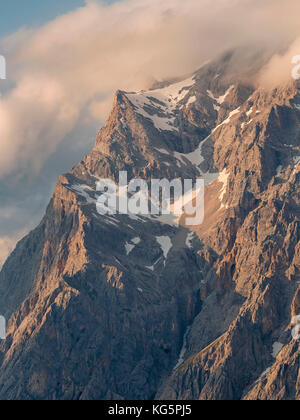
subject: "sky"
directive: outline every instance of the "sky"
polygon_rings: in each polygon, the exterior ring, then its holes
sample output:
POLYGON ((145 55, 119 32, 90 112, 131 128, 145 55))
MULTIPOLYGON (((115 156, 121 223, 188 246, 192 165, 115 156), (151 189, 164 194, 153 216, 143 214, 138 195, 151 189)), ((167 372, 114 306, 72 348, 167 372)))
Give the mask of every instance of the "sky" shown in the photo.
POLYGON ((64 13, 84 5, 84 0, 24 0, 12 0, 8 1, 2 1, 1 7, 0 24, 0 36, 4 36, 18 30, 21 26, 34 27, 39 26, 48 21, 55 18, 64 13))
MULTIPOLYGON (((0 266, 19 239, 38 224, 42 217, 59 175, 66 172, 92 149, 97 132, 105 122, 112 105, 114 93, 117 89, 133 91, 148 87, 155 80, 162 80, 190 73, 200 67, 203 62, 231 48, 252 43, 281 46, 286 43, 292 44, 290 53, 300 54, 300 43, 293 43, 299 33, 300 0, 146 0, 101 1, 97 0, 10 0, 1 4, 0 27, 0 54, 5 56, 7 63, 7 81, 0 80, 0 266)), ((265 75, 265 80, 279 80, 290 58, 275 56, 265 75)))
MULTIPOLYGON (((85 5, 85 0, 16 0, 4 1, 1 2, 0 27, 0 37, 2 37, 20 29, 22 27, 37 27, 47 22, 52 20, 65 13, 85 5)), ((108 5, 121 0, 104 0, 103 3, 108 5)))

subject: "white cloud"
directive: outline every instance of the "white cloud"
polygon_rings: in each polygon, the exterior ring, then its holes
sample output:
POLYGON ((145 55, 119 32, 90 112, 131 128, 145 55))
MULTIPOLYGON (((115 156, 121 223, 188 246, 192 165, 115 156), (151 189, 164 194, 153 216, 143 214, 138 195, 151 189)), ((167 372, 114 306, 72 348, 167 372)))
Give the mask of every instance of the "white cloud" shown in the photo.
POLYGON ((17 240, 21 238, 10 237, 4 236, 5 237, 0 237, 0 270, 7 257, 12 251, 14 247, 17 240))
POLYGON ((288 80, 293 81, 293 76, 292 72, 298 62, 293 64, 292 58, 300 55, 300 36, 292 43, 288 49, 284 51, 284 53, 274 55, 268 63, 262 70, 259 76, 259 84, 265 87, 271 89, 283 83, 284 83, 288 80))
MULTIPOLYGON (((22 29, 2 42, 3 48, 8 51, 9 77, 14 85, 0 100, 0 177, 8 174, 13 170, 38 172, 47 158, 78 123, 82 114, 88 110, 90 118, 104 120, 112 103, 112 92, 119 88, 130 90, 142 88, 153 77, 160 79, 190 72, 209 56, 216 54, 238 42, 252 39, 268 38, 271 34, 280 39, 276 30, 279 26, 286 36, 293 34, 295 20, 292 7, 288 24, 281 23, 278 6, 282 1, 274 0, 194 0, 127 0, 108 6, 89 0, 86 6, 60 17, 36 30, 22 29)), ((298 3, 290 0, 291 6, 298 7, 298 3)))

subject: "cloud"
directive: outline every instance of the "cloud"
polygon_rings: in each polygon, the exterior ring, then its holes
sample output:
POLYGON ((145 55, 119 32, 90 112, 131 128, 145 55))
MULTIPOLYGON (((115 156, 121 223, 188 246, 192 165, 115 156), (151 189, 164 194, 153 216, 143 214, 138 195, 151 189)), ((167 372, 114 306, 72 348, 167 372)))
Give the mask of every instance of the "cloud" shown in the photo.
POLYGON ((9 73, 13 85, 0 100, 0 177, 16 170, 38 174, 47 158, 52 155, 63 140, 74 128, 82 117, 87 112, 90 119, 98 119, 100 125, 107 115, 111 105, 113 91, 118 88, 130 90, 142 88, 153 78, 162 79, 190 72, 204 60, 239 42, 250 40, 270 41, 286 39, 293 36, 298 24, 295 12, 300 11, 298 2, 290 0, 291 11, 287 22, 283 21, 281 11, 282 1, 271 0, 187 0, 183 2, 179 0, 126 0, 109 6, 93 1, 88 1, 86 6, 60 17, 36 30, 20 30, 2 42, 3 48, 8 51, 9 73))
POLYGON ((284 52, 275 54, 267 64, 261 71, 258 77, 258 81, 259 85, 269 89, 275 88, 276 86, 284 84, 288 81, 292 81, 299 73, 300 51, 300 37, 293 42, 287 50, 284 50, 284 52), (293 62, 293 57, 297 57, 297 61, 293 62), (293 76, 293 70, 296 73, 293 76))
POLYGON ((5 236, 7 237, 0 237, 0 270, 7 257, 12 251, 18 239, 21 239, 21 235, 19 238, 11 237, 5 236))
MULTIPOLYGON (((46 166, 51 181, 42 183, 48 190, 42 194, 43 202, 47 198, 58 169, 55 165, 53 156, 59 157, 65 145, 73 157, 77 157, 84 139, 77 136, 78 132, 91 132, 96 125, 100 128, 110 110, 114 91, 118 89, 135 90, 147 87, 154 79, 159 80, 186 74, 194 70, 204 62, 229 48, 249 43, 261 45, 284 47, 295 39, 299 31, 300 0, 286 0, 284 14, 282 10, 282 0, 124 0, 110 5, 95 1, 87 1, 85 6, 62 16, 36 29, 24 28, 0 41, 0 52, 6 56, 8 81, 0 99, 0 184, 6 182, 6 193, 10 194, 12 179, 32 178, 31 184, 27 189, 27 196, 34 196, 40 177, 45 176, 46 166), (52 173, 49 161, 53 166, 52 173)), ((18 228, 11 228, 11 234, 1 232, 1 255, 5 255, 18 235, 23 232, 22 217, 19 213, 18 228)), ((38 205, 28 207, 23 225, 30 219, 30 210, 36 218, 38 205)), ((0 226, 4 226, 3 219, 0 213, 0 226)), ((69 160, 65 164, 64 170, 68 170, 69 160)), ((23 189, 21 180, 18 189, 23 189)), ((279 67, 275 61, 272 66, 279 67)), ((12 220, 15 212, 11 212, 12 220)))

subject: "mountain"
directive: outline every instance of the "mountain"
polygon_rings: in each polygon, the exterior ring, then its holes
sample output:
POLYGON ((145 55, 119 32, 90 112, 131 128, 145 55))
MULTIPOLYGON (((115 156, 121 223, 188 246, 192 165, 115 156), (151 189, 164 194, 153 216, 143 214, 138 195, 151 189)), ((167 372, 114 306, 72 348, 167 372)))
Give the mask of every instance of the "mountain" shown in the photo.
POLYGON ((158 84, 151 90, 137 93, 117 91, 109 118, 97 137, 94 150, 68 173, 60 177, 45 215, 39 226, 20 242, 3 267, 0 276, 0 312, 8 319, 7 337, 0 345, 0 399, 58 400, 117 399, 284 400, 300 400, 299 342, 292 337, 292 318, 300 314, 300 83, 292 80, 287 85, 268 90, 257 87, 255 77, 268 58, 264 53, 236 50, 205 64, 194 74, 173 83, 158 84), (120 171, 127 171, 130 178, 155 179, 205 179, 205 218, 202 224, 187 227, 183 218, 179 225, 162 217, 127 214, 101 215, 96 211, 97 181, 101 178, 118 179, 120 171))

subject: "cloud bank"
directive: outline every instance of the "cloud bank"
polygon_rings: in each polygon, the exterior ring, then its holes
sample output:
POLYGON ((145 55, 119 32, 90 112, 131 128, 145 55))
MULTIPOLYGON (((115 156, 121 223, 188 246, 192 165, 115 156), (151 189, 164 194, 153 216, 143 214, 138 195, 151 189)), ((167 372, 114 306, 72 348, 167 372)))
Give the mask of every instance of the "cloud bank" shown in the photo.
POLYGON ((286 83, 287 79, 292 80, 299 76, 300 48, 300 37, 298 37, 284 52, 280 54, 278 53, 274 55, 268 63, 262 70, 258 77, 258 83, 265 88, 270 89, 274 88, 279 85, 286 83), (293 59, 297 57, 296 61, 293 59))
MULTIPOLYGON (((62 16, 37 29, 23 28, 0 42, 0 52, 6 56, 8 65, 7 74, 9 82, 0 98, 0 180, 7 183, 10 176, 20 178, 29 176, 37 180, 50 158, 54 156, 67 138, 79 128, 101 126, 111 107, 113 92, 118 89, 137 90, 145 87, 155 81, 186 74, 194 70, 206 60, 214 57, 226 49, 248 43, 283 47, 293 41, 299 33, 300 0, 285 0, 283 9, 283 0, 213 0, 124 0, 108 6, 99 1, 87 1, 84 7, 62 16)), ((7 234, 0 244, 0 253, 5 254, 4 248, 10 248, 7 234)))
POLYGON ((179 0, 127 0, 108 6, 92 1, 87 2, 86 6, 59 18, 36 30, 20 31, 4 41, 3 46, 8 51, 9 77, 14 85, 0 100, 0 177, 16 169, 38 173, 48 156, 54 153, 58 145, 80 120, 87 124, 90 119, 97 119, 101 123, 106 116, 111 104, 113 90, 118 88, 130 90, 142 88, 154 78, 161 79, 190 72, 199 66, 202 61, 238 43, 250 41, 267 42, 281 42, 295 36, 300 8, 298 1, 287 0, 284 15, 282 11, 282 0, 187 0, 183 2, 179 0), (292 7, 289 15, 288 4, 292 7))
POLYGON ((10 237, 6 236, 0 237, 0 269, 7 257, 12 251, 14 247, 17 240, 20 239, 22 234, 20 232, 20 236, 16 238, 17 237, 9 236, 10 237))

